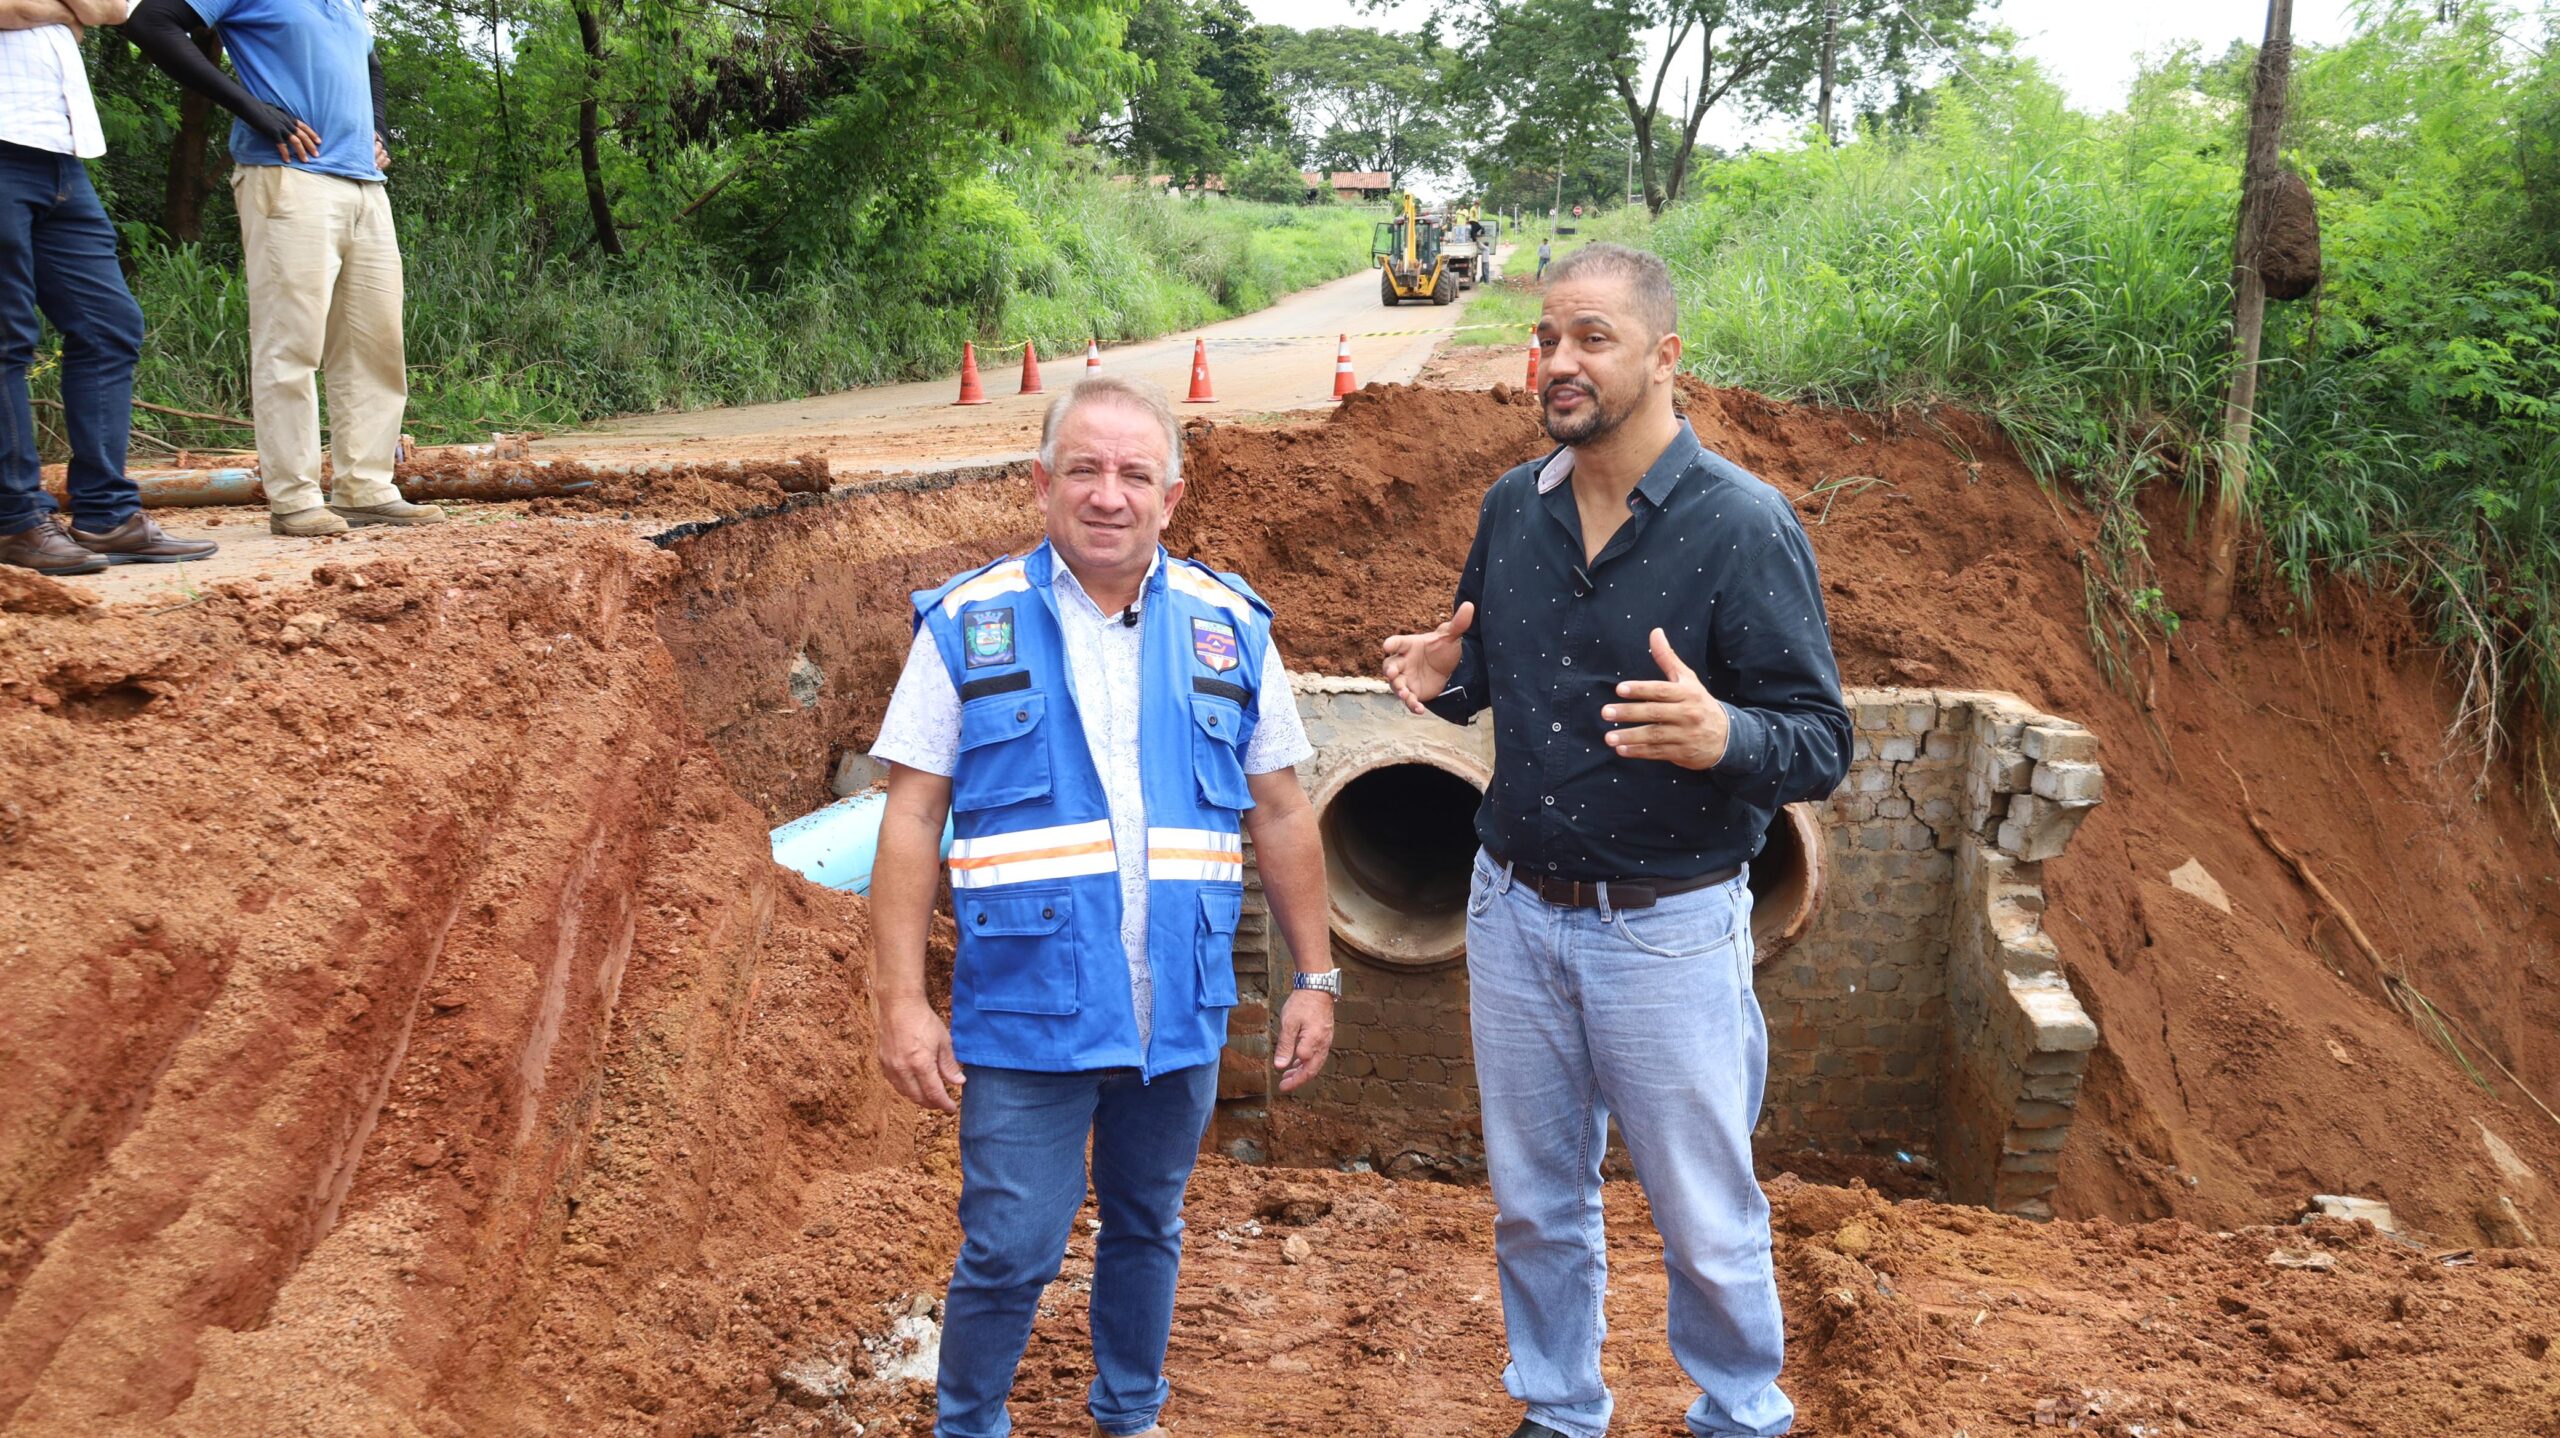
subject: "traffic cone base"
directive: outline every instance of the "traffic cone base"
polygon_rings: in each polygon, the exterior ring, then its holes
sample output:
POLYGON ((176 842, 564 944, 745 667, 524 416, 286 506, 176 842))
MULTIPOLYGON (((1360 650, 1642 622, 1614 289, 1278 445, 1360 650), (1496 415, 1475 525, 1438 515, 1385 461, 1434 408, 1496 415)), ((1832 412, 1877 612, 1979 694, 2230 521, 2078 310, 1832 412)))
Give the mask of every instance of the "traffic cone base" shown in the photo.
POLYGON ((1352 361, 1348 351, 1347 333, 1338 337, 1338 344, 1333 393, 1337 400, 1348 397, 1358 389, 1352 361))
POLYGON ((1026 339, 1020 385, 1018 394, 1035 395, 1044 392, 1036 354, 1036 344, 1026 339))
POLYGON ((977 365, 973 343, 964 342, 964 359, 960 382, 960 391, 955 406, 979 405, 987 403, 977 365))
POLYGON ((1185 403, 1215 403, 1205 351, 1205 339, 1195 339, 1195 353, 1192 365, 1190 390, 1185 403))

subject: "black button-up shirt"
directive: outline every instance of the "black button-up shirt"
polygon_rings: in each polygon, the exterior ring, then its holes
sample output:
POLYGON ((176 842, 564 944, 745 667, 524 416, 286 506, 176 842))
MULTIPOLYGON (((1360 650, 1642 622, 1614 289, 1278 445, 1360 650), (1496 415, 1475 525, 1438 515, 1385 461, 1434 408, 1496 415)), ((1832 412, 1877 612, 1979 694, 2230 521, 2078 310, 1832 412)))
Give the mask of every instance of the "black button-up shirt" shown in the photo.
POLYGON ((1487 493, 1457 599, 1477 606, 1462 658, 1433 711, 1461 724, 1489 705, 1496 725, 1496 769, 1476 822, 1479 839, 1498 856, 1537 871, 1572 879, 1688 878, 1752 859, 1782 804, 1830 793, 1845 775, 1851 743, 1813 552, 1790 503, 1771 486, 1704 447, 1686 423, 1630 496, 1630 516, 1588 565, 1565 453, 1506 472, 1487 493), (1706 771, 1614 755, 1601 714, 1623 679, 1661 680, 1648 637, 1657 626, 1729 714, 1732 734, 1724 758, 1706 771))

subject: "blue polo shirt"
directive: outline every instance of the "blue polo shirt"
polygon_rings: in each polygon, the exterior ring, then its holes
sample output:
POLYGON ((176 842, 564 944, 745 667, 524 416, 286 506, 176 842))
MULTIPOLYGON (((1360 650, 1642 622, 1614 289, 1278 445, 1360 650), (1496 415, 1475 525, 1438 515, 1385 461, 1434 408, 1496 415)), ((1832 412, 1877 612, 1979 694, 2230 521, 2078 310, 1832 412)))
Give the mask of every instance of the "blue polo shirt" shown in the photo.
MULTIPOLYGON (((295 168, 363 181, 380 181, 385 177, 374 161, 374 123, 369 75, 374 33, 359 0, 188 0, 192 10, 219 31, 238 81, 253 95, 300 118, 320 137, 322 148, 316 160, 291 162, 295 168)), ((230 138, 231 157, 239 165, 282 164, 275 144, 235 119, 230 138)))

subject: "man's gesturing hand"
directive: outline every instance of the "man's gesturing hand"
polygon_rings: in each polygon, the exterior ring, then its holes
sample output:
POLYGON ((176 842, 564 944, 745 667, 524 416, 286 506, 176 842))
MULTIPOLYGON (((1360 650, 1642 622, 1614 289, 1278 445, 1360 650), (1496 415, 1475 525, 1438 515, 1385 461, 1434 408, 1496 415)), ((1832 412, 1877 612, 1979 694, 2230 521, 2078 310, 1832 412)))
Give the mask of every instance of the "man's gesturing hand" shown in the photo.
POLYGON ((1440 695, 1463 654, 1462 638, 1472 625, 1475 605, 1461 602, 1449 620, 1427 633, 1392 636, 1384 641, 1384 677, 1397 697, 1415 714, 1424 714, 1424 704, 1440 695))
POLYGON ((947 1027, 921 994, 881 1000, 879 1055, 882 1070, 897 1093, 924 1108, 946 1112, 958 1112, 956 1093, 966 1079, 954 1055, 947 1027))
POLYGON ((1723 759, 1730 737, 1729 717, 1723 705, 1711 696, 1698 676, 1677 656, 1659 627, 1650 632, 1651 652, 1666 679, 1659 681, 1625 681, 1615 691, 1624 702, 1603 706, 1603 720, 1635 726, 1608 731, 1605 737, 1618 757, 1667 761, 1694 770, 1703 770, 1723 759))

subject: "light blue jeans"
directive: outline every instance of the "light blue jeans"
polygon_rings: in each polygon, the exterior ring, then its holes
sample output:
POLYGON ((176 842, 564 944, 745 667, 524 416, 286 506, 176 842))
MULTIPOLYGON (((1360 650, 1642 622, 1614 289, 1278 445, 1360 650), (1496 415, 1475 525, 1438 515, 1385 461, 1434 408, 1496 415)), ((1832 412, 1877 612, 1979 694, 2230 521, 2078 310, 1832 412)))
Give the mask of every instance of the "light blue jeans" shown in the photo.
POLYGON ((1004 1438, 1012 1429, 1006 1404, 1045 1286, 1059 1275, 1073 1224, 1086 1192, 1088 1138, 1099 1217, 1088 1315, 1097 1376, 1089 1389, 1089 1411, 1106 1434, 1134 1434, 1152 1426, 1170 1390, 1161 1370, 1168 1345, 1183 1232, 1182 1200, 1216 1097, 1216 1063, 1162 1073, 1149 1084, 1133 1068, 1055 1074, 968 1065, 960 1118, 962 1244, 946 1299, 938 1376, 936 1438, 1004 1438))
POLYGON ((1664 1243, 1670 1349, 1702 1392, 1685 1417, 1698 1438, 1770 1438, 1792 1428, 1793 1405, 1777 1386, 1785 1335, 1773 1271, 1768 1207, 1753 1175, 1751 1141, 1764 1090, 1767 1033, 1752 987, 1747 876, 1637 909, 1553 907, 1480 852, 1469 897, 1468 950, 1472 1029, 1489 1177, 1497 1207, 1496 1250, 1511 1359, 1502 1380, 1532 1420, 1576 1438, 1601 1438, 1614 1402, 1600 1369, 1607 1272, 1600 1171, 1613 1114, 1664 1243))

